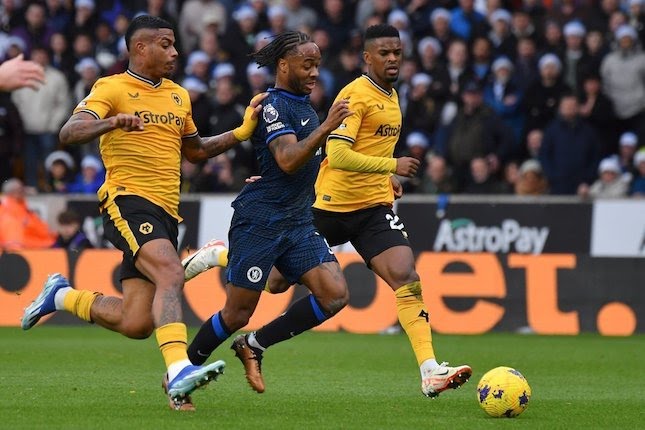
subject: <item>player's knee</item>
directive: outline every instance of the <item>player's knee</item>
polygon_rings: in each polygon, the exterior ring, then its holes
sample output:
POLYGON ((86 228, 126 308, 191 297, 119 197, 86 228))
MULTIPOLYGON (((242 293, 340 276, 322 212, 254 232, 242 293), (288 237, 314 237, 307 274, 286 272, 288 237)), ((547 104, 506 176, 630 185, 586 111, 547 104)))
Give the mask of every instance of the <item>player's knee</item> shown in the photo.
POLYGON ((421 279, 413 266, 408 267, 401 267, 400 269, 396 269, 391 272, 392 280, 394 285, 400 286, 408 284, 413 282, 417 282, 421 279))
POLYGON ((134 321, 126 323, 121 327, 121 334, 129 338, 134 339, 145 339, 151 336, 154 330, 154 324, 152 320, 145 321, 141 320, 139 321, 134 321))
POLYGON ((222 311, 222 316, 227 327, 230 331, 232 333, 246 326, 248 323, 254 311, 244 308, 231 309, 230 306, 227 310, 226 306, 222 311))
POLYGON ((321 304, 325 309, 329 313, 333 315, 337 313, 341 310, 348 304, 349 300, 349 293, 347 287, 343 288, 338 288, 332 293, 321 299, 321 304))

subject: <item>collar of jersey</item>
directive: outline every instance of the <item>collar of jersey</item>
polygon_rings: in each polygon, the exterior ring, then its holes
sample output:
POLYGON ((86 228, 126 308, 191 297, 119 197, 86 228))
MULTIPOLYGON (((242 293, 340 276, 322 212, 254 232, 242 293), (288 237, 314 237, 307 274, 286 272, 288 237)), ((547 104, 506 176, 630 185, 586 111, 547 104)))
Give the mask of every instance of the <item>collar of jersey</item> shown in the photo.
POLYGON ((134 72, 127 68, 126 73, 128 74, 134 78, 138 80, 142 81, 150 85, 154 88, 156 88, 160 86, 163 80, 163 79, 156 83, 155 82, 140 75, 134 72))
POLYGON ((286 90, 280 88, 276 88, 272 87, 267 89, 268 92, 278 92, 285 96, 285 97, 304 102, 307 102, 309 99, 309 95, 297 95, 293 93, 286 90))
POLYGON ((388 97, 392 96, 393 91, 388 91, 381 86, 377 83, 370 77, 366 74, 361 75, 365 78, 374 86, 380 91, 388 96, 388 97))

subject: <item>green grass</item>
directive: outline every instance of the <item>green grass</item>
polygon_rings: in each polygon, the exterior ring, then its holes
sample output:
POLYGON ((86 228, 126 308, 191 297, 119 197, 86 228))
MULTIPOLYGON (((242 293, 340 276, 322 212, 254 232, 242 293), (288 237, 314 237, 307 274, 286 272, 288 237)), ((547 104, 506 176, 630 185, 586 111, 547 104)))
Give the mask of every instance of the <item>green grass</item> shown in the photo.
POLYGON ((339 333, 309 333, 274 347, 266 355, 263 363, 267 392, 257 395, 247 386, 241 365, 225 344, 212 357, 227 360, 226 375, 192 396, 198 409, 196 413, 180 413, 169 410, 160 387, 163 365, 154 340, 133 341, 96 327, 65 327, 43 326, 26 333, 14 328, 0 328, 0 429, 193 429, 420 429, 424 428, 447 429, 510 428, 560 429, 595 428, 631 429, 643 427, 645 337, 608 338, 592 335, 573 337, 544 337, 507 334, 490 334, 482 336, 435 336, 435 345, 440 359, 473 365, 474 377, 462 389, 444 393, 434 401, 420 395, 418 370, 405 336, 356 335, 339 333), (499 365, 515 366, 526 376, 534 392, 526 413, 515 419, 487 418, 476 402, 476 384, 484 372, 499 365))

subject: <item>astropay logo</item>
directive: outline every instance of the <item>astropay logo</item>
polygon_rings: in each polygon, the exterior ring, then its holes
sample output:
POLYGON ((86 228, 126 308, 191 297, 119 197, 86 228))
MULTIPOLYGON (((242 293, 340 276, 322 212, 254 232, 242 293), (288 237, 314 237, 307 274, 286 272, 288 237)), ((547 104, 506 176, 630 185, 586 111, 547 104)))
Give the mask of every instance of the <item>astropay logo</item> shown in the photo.
POLYGON ((445 219, 441 222, 432 248, 436 251, 465 252, 510 252, 541 254, 549 234, 549 227, 529 227, 521 226, 519 222, 513 219, 505 219, 500 226, 477 226, 471 219, 461 219, 452 220, 445 219))

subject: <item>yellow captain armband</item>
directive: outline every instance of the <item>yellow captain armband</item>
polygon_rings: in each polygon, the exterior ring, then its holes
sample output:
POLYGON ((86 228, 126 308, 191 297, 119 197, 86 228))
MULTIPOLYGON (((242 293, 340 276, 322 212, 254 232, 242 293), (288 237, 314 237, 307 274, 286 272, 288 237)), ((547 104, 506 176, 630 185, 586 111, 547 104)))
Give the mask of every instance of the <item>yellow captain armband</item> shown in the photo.
POLYGON ((366 173, 382 173, 384 174, 396 172, 397 163, 396 159, 392 158, 371 156, 365 155, 353 150, 351 142, 343 139, 330 137, 327 143, 327 157, 329 161, 329 166, 335 169, 366 173))

